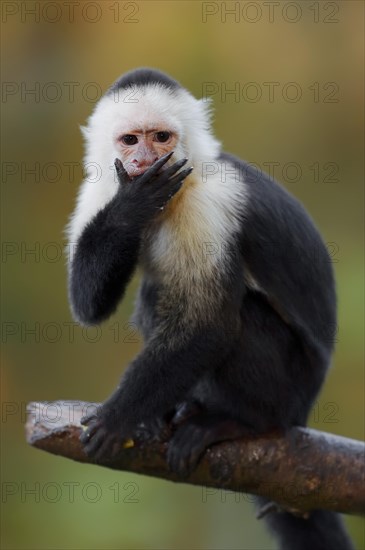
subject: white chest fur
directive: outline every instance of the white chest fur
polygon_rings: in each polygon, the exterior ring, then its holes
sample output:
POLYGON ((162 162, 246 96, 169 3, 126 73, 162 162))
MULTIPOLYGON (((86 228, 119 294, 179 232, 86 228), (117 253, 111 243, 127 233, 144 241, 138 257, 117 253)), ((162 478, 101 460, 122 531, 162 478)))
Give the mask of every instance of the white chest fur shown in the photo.
POLYGON ((231 175, 223 178, 221 167, 218 172, 204 181, 193 174, 184 183, 182 188, 169 204, 158 220, 147 231, 142 253, 142 267, 165 288, 198 305, 210 298, 207 294, 219 292, 219 277, 228 267, 226 254, 233 240, 234 235, 239 229, 245 202, 245 189, 243 183, 231 175))

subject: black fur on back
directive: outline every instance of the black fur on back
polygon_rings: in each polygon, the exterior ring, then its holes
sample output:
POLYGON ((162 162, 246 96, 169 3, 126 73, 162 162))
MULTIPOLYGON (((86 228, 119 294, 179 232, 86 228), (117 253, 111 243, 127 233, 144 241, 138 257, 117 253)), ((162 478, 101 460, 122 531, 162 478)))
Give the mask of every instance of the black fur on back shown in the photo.
POLYGON ((111 86, 107 92, 109 94, 123 88, 146 86, 150 84, 159 84, 170 90, 176 90, 182 88, 179 83, 162 72, 158 70, 150 68, 138 68, 124 74, 111 86))

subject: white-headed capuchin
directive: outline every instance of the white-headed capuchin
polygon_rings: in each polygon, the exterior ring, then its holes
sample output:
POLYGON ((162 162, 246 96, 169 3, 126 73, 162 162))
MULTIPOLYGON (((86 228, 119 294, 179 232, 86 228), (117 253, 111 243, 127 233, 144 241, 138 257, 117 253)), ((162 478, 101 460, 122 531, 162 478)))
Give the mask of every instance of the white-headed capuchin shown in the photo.
MULTIPOLYGON (((69 293, 73 315, 81 324, 98 324, 113 314, 137 266, 143 271, 134 318, 143 334, 145 346, 123 375, 119 386, 98 412, 82 419, 86 428, 81 437, 86 452, 96 460, 114 457, 128 440, 136 438, 141 425, 153 438, 169 417, 175 427, 168 449, 169 468, 183 476, 192 470, 207 447, 219 441, 304 425, 330 365, 336 316, 335 288, 330 256, 316 228, 300 203, 271 178, 247 163, 221 151, 220 144, 211 133, 209 102, 196 99, 174 79, 154 69, 138 69, 121 76, 99 101, 84 130, 88 176, 83 183, 68 229, 70 243, 77 246, 69 264, 69 293)), ((353 548, 337 514, 316 510, 305 520, 285 512, 270 514, 267 519, 284 550, 349 550, 353 548)))

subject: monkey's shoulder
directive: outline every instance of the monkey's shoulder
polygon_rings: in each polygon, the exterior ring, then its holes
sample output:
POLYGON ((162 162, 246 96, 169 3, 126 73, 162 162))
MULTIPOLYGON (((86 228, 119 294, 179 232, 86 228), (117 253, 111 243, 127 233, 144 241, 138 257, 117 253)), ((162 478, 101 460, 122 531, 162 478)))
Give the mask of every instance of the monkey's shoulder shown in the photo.
POLYGON ((323 242, 315 223, 301 202, 279 183, 258 167, 223 151, 219 157, 220 162, 234 167, 241 184, 245 189, 246 202, 244 212, 244 232, 246 236, 253 235, 256 241, 271 241, 277 238, 283 248, 289 245, 298 249, 312 247, 316 247, 319 254, 327 254, 323 242))

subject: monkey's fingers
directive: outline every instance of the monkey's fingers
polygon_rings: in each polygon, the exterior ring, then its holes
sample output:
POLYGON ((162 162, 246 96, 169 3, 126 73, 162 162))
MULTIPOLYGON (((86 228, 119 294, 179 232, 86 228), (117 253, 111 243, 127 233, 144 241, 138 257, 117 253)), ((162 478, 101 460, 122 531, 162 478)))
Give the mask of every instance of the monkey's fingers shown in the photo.
POLYGON ((122 161, 121 163, 120 159, 116 158, 114 162, 114 163, 116 170, 119 183, 123 183, 127 182, 130 179, 127 172, 124 167, 122 161))
POLYGON ((193 171, 193 167, 191 167, 187 169, 182 171, 177 174, 172 178, 169 179, 169 184, 172 188, 173 190, 176 186, 177 188, 175 192, 175 193, 179 190, 183 182, 186 178, 193 171))
POLYGON ((174 151, 171 151, 162 157, 157 161, 149 168, 144 173, 140 178, 138 182, 142 184, 148 182, 151 178, 152 177, 156 175, 160 169, 171 157, 174 153, 174 151))
POLYGON ((193 168, 188 169, 180 172, 175 176, 164 183, 164 189, 168 191, 168 196, 162 200, 164 200, 162 210, 164 207, 180 189, 184 183, 184 179, 190 174, 193 168))
MULTIPOLYGON (((166 180, 173 176, 181 168, 185 165, 188 160, 187 158, 183 158, 175 163, 171 166, 165 169, 161 175, 164 179, 165 180, 166 180)), ((160 173, 158 176, 158 181, 160 177, 160 173)))

